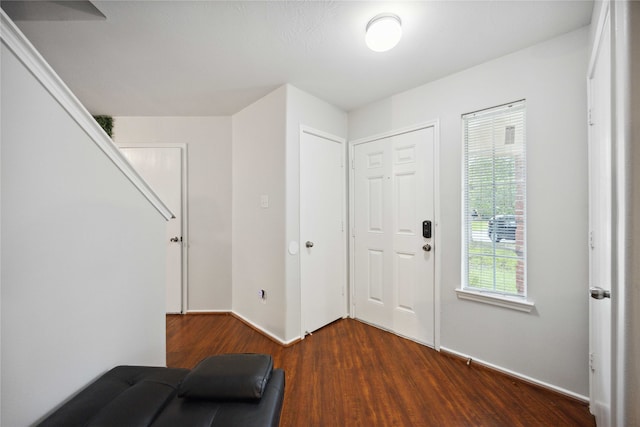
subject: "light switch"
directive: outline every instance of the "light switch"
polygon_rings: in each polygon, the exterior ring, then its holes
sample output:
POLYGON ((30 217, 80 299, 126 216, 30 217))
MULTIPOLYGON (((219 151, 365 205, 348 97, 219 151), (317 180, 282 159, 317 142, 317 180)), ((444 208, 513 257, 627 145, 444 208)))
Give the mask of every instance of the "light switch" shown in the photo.
POLYGON ((260 198, 260 204, 261 208, 268 208, 269 206, 269 196, 267 195, 261 195, 260 198))

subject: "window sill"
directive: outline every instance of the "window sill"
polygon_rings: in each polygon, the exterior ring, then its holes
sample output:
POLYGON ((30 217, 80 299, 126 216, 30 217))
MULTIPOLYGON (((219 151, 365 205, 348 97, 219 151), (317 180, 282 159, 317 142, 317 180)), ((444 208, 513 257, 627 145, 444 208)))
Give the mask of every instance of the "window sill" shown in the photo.
POLYGON ((459 299, 469 300, 484 303, 501 307, 529 313, 534 309, 534 302, 521 298, 510 297, 486 292, 475 291, 464 289, 454 289, 459 299))

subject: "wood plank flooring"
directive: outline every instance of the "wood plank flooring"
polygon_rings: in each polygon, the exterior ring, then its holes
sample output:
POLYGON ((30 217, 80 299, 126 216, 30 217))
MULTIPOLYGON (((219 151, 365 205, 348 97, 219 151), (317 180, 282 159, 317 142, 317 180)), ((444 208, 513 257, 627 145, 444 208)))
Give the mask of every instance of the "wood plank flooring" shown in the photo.
POLYGON ((381 426, 485 426, 489 427, 542 426, 595 426, 595 422, 585 403, 524 382, 476 365, 467 366, 465 361, 444 354, 352 319, 339 320, 290 347, 284 347, 263 336, 231 315, 167 315, 167 366, 192 368, 203 358, 209 355, 239 352, 269 353, 273 356, 275 366, 285 369, 286 381, 285 397, 280 427, 381 426))

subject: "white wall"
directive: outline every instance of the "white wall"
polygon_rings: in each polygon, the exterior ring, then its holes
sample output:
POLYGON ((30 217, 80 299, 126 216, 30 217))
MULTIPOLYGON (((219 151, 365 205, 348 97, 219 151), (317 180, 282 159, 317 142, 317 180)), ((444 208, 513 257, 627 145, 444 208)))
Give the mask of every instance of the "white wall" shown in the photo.
MULTIPOLYGON (((294 241, 300 243, 300 149, 300 126, 303 125, 347 140, 347 114, 326 102, 298 89, 291 85, 287 85, 286 118, 286 135, 287 139, 286 152, 286 243, 285 250, 286 270, 286 305, 287 309, 285 341, 290 341, 299 337, 301 332, 301 310, 300 254, 292 255, 287 252, 289 242, 294 241)), ((345 159, 346 157, 346 143, 345 145, 345 159)))
POLYGON ((333 106, 290 85, 285 85, 233 116, 233 311, 282 342, 290 342, 300 337, 301 328, 300 309, 300 254, 292 255, 288 253, 289 241, 299 242, 299 140, 300 126, 304 125, 346 139, 347 125, 347 114, 333 106), (269 208, 260 208, 261 195, 269 196, 269 208), (258 296, 259 289, 267 290, 266 303, 261 302, 258 296))
POLYGON ((231 310, 231 168, 231 117, 114 117, 114 140, 118 143, 186 143, 188 155, 188 209, 189 231, 188 285, 187 311, 226 311, 231 310))
POLYGON ((588 396, 588 318, 587 185, 586 78, 588 32, 585 28, 383 100, 349 113, 350 139, 356 139, 435 119, 440 121, 439 191, 441 247, 437 248, 441 269, 441 346, 582 396, 588 396), (535 302, 535 310, 529 314, 475 302, 457 299, 454 289, 461 287, 461 114, 525 98, 527 102, 528 208, 528 298, 535 302))
POLYGON ((8 49, 3 41, 1 55, 2 116, 1 135, 1 237, 2 415, 1 424, 5 426, 30 425, 99 375, 118 364, 165 365, 164 274, 164 219, 8 49))
POLYGON ((286 128, 285 124, 286 90, 283 86, 232 116, 232 218, 232 245, 233 311, 281 341, 285 336, 286 293, 285 284, 285 158, 286 128), (261 198, 264 194, 269 200, 268 208, 261 208, 261 198), (263 288, 267 295, 266 303, 262 303, 258 293, 263 288))

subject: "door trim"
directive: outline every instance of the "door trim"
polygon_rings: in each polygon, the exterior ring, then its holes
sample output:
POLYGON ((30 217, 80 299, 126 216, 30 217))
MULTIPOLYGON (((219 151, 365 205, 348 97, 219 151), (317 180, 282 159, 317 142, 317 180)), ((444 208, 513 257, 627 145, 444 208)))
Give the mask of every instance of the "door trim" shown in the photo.
MULTIPOLYGON (((345 148, 347 140, 338 136, 304 125, 300 125, 299 136, 299 144, 302 139, 301 137, 303 133, 315 136, 342 145, 342 164, 345 165, 345 148)), ((342 245, 343 253, 347 254, 348 247, 347 208, 347 176, 343 173, 342 180, 343 196, 342 201, 343 205, 341 210, 344 233, 344 239, 342 245)), ((300 274, 300 339, 304 339, 306 333, 304 329, 303 311, 302 274, 302 268, 301 257, 298 255, 298 267, 300 274)), ((344 266, 345 270, 343 300, 345 310, 345 314, 348 314, 348 298, 350 286, 348 278, 349 265, 347 259, 344 259, 344 266)), ((301 194, 300 175, 299 177, 298 200, 302 200, 301 194)), ((303 167, 299 151, 299 168, 303 167)), ((298 236, 301 236, 300 220, 298 226, 298 236)), ((300 218, 300 204, 298 207, 298 214, 300 218)), ((301 248, 301 241, 299 245, 301 248)))
POLYGON ((182 155, 182 178, 181 176, 182 184, 182 207, 182 262, 181 305, 181 314, 185 314, 188 310, 188 257, 189 239, 188 216, 188 202, 189 198, 188 189, 188 145, 185 143, 117 143, 118 148, 180 148, 182 155))
POLYGON ((439 119, 425 122, 349 141, 348 163, 349 167, 349 187, 348 191, 349 211, 349 224, 348 228, 349 236, 349 262, 348 266, 349 276, 349 314, 350 318, 355 318, 355 285, 355 272, 353 268, 355 264, 355 234, 354 229, 355 219, 354 215, 355 209, 353 195, 355 191, 355 172, 354 168, 355 146, 428 128, 433 128, 434 132, 434 182, 434 243, 436 250, 434 254, 435 258, 434 265, 434 349, 440 351, 441 285, 441 258, 438 254, 438 250, 441 246, 440 219, 440 171, 438 162, 440 149, 440 130, 439 119))
MULTIPOLYGON (((598 58, 602 50, 607 20, 609 24, 610 47, 609 61, 613 61, 614 55, 614 21, 609 0, 604 0, 600 7, 600 12, 594 35, 593 43, 589 58, 586 80, 588 117, 587 115, 588 169, 589 217, 588 230, 590 243, 594 227, 591 211, 593 202, 592 185, 592 164, 594 141, 594 136, 591 129, 592 119, 591 114, 594 96, 592 83, 598 63, 598 58)), ((615 281, 617 255, 616 216, 615 212, 616 198, 616 182, 615 121, 612 111, 616 108, 612 97, 610 101, 610 157, 610 186, 609 190, 612 204, 611 208, 611 254, 611 277, 610 288, 611 292, 616 293, 616 279, 615 281)), ((610 337, 612 345, 610 347, 610 367, 609 412, 604 416, 609 418, 602 420, 614 426, 618 408, 616 404, 616 383, 618 379, 614 368, 617 355, 613 330, 615 330, 616 307, 612 298, 610 312, 610 337)), ((594 314, 592 299, 588 298, 588 355, 591 366, 594 352, 594 332, 592 325, 594 314)), ((589 368, 589 410, 595 417, 597 410, 594 403, 595 386, 594 381, 594 373, 589 368)), ((588 287, 594 285, 592 276, 593 258, 593 253, 590 247, 588 264, 589 272, 589 280, 588 287)), ((613 82, 615 78, 615 71, 612 63, 610 63, 610 97, 614 96, 613 82)))

